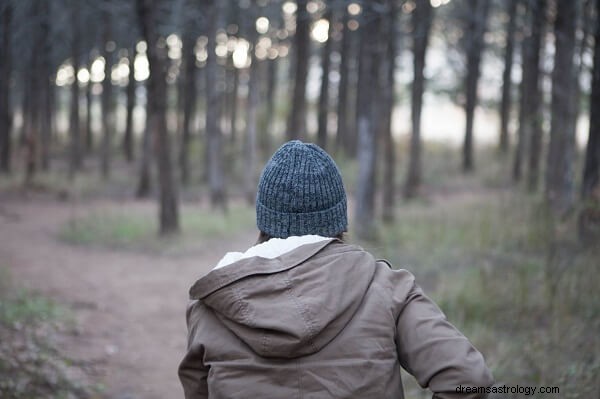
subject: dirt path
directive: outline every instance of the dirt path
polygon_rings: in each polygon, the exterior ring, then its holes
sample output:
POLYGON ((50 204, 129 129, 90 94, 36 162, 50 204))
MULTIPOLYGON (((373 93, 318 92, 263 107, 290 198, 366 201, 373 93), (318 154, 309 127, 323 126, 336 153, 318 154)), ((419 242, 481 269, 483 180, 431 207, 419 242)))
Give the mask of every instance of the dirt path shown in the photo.
MULTIPOLYGON (((74 205, 33 201, 29 202, 11 201, 0 206, 0 267, 8 268, 16 285, 37 291, 73 309, 76 325, 74 332, 66 336, 61 344, 67 355, 91 363, 99 380, 105 387, 106 397, 117 399, 160 399, 183 398, 183 393, 176 374, 177 366, 185 351, 186 331, 184 316, 188 288, 198 277, 207 272, 227 250, 240 250, 251 244, 254 232, 241 235, 233 242, 220 242, 200 243, 196 252, 184 256, 170 257, 123 251, 87 248, 69 245, 58 240, 57 233, 61 225, 71 217, 88 212, 98 204, 74 205)), ((133 203, 124 206, 140 206, 133 203)))

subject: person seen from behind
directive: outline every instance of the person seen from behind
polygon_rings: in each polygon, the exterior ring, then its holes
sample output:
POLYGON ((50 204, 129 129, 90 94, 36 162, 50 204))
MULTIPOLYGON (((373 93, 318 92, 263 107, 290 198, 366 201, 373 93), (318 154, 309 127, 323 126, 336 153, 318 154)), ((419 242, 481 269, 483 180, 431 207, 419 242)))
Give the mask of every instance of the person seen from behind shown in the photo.
POLYGON ((188 349, 178 369, 186 399, 220 398, 404 398, 400 367, 414 376, 420 385, 433 391, 433 399, 482 398, 482 395, 457 393, 457 387, 489 387, 494 382, 481 354, 445 317, 435 303, 424 294, 411 273, 405 270, 393 270, 386 261, 376 260, 368 251, 344 241, 343 233, 347 231, 347 199, 340 172, 332 158, 318 146, 294 140, 286 143, 275 152, 261 173, 256 201, 256 223, 260 232, 258 243, 242 253, 232 252, 225 255, 212 271, 197 281, 190 289, 191 301, 187 308, 188 349))

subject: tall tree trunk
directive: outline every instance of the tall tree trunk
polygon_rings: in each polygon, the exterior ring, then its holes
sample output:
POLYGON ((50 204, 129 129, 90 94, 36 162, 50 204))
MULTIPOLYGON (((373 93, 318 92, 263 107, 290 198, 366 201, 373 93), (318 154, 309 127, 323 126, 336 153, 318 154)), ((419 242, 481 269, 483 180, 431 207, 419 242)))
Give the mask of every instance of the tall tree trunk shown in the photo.
MULTIPOLYGON (((92 126, 92 109, 94 96, 92 91, 94 83, 90 80, 89 80, 86 87, 86 108, 85 131, 85 151, 88 155, 92 153, 94 145, 94 142, 92 126)), ((92 61, 90 58, 90 68, 92 61)))
POLYGON ((329 23, 328 38, 322 49, 322 74, 318 110, 318 120, 317 143, 320 147, 325 149, 327 145, 327 133, 329 108, 329 75, 331 62, 330 60, 333 38, 333 31, 334 23, 333 18, 333 13, 331 9, 331 5, 329 5, 324 17, 329 23))
POLYGON ((344 7, 343 28, 340 55, 340 62, 339 69, 340 77, 338 93, 337 116, 336 143, 336 150, 347 149, 346 145, 347 129, 347 108, 349 103, 348 98, 348 83, 350 59, 351 41, 351 30, 348 28, 349 16, 347 11, 344 7))
POLYGON ((304 139, 306 136, 306 116, 307 112, 306 97, 306 87, 308 71, 308 63, 310 55, 310 38, 309 34, 310 16, 307 10, 307 0, 297 0, 297 4, 296 31, 294 37, 294 60, 295 64, 293 98, 292 96, 291 111, 288 124, 287 135, 287 139, 304 139))
POLYGON ((463 146, 463 162, 462 167, 464 172, 468 172, 474 170, 473 149, 473 130, 475 109, 478 101, 477 96, 478 83, 480 75, 480 66, 481 58, 484 47, 484 36, 486 28, 490 4, 490 0, 469 0, 468 4, 473 12, 468 14, 469 21, 466 34, 467 40, 466 48, 467 64, 467 70, 465 79, 466 97, 465 109, 466 117, 466 128, 463 146))
POLYGON ((267 62, 267 87, 265 97, 266 95, 266 119, 264 132, 260 136, 260 147, 262 150, 263 157, 268 157, 272 151, 272 138, 275 132, 275 103, 277 83, 278 59, 269 59, 267 62))
POLYGON ((135 46, 133 45, 128 49, 128 54, 130 69, 126 91, 126 124, 123 142, 123 149, 126 160, 130 163, 134 160, 134 151, 133 128, 133 113, 135 105, 136 93, 136 82, 134 76, 134 67, 136 53, 135 46))
MULTIPOLYGON (((69 177, 72 179, 81 167, 81 145, 80 122, 79 97, 79 84, 76 77, 71 87, 71 99, 70 122, 69 128, 70 132, 70 149, 69 172, 69 177)), ((81 33, 80 24, 80 1, 74 0, 72 4, 71 25, 72 23, 72 46, 71 50, 72 54, 74 74, 76 74, 80 67, 80 37, 81 33)))
POLYGON ((377 81, 378 71, 378 47, 372 44, 378 42, 378 33, 380 20, 377 11, 381 5, 378 0, 363 4, 364 21, 360 29, 360 58, 358 82, 357 124, 358 128, 358 174, 356 198, 356 225, 360 227, 357 231, 357 237, 364 239, 372 239, 375 235, 374 219, 375 213, 376 171, 376 162, 377 146, 375 112, 376 89, 371 82, 377 81))
MULTIPOLYGON (((257 114, 259 98, 259 88, 260 70, 258 60, 256 56, 256 46, 258 39, 256 28, 252 27, 248 35, 248 39, 251 44, 251 64, 249 73, 248 92, 246 119, 246 136, 244 142, 244 152, 246 157, 244 166, 245 174, 245 193, 246 201, 250 204, 254 204, 256 196, 256 187, 257 181, 256 177, 257 129, 257 114)), ((252 1, 252 8, 256 7, 255 1, 252 1)), ((253 15, 254 21, 257 15, 253 15)))
POLYGON ((542 112, 543 98, 542 100, 541 77, 541 66, 540 62, 543 55, 546 18, 547 0, 536 0, 533 4, 533 19, 531 37, 525 45, 530 46, 524 66, 523 74, 527 73, 527 78, 530 86, 527 90, 529 91, 528 102, 525 109, 524 120, 526 134, 530 134, 527 183, 529 191, 535 191, 538 185, 543 133, 542 124, 543 117, 542 112))
POLYGON ((581 193, 584 200, 593 199, 598 203, 600 200, 600 0, 596 0, 596 20, 594 36, 595 40, 593 62, 590 104, 590 122, 588 140, 583 171, 583 175, 581 193))
POLYGON ((207 49, 208 54, 205 67, 206 89, 206 155, 211 203, 213 207, 220 207, 224 210, 227 208, 225 191, 224 174, 222 164, 222 133, 220 128, 222 97, 222 91, 219 87, 216 55, 214 51, 216 44, 217 25, 220 19, 220 3, 216 0, 210 0, 203 3, 206 10, 208 24, 207 34, 208 38, 207 49))
POLYGON ((504 68, 502 78, 502 94, 500 108, 500 126, 499 149, 502 154, 507 154, 509 146, 509 136, 508 127, 510 119, 511 95, 512 80, 511 79, 513 62, 514 48, 517 8, 518 0, 510 0, 507 11, 508 15, 508 22, 506 26, 505 36, 506 44, 504 50, 504 68))
POLYGON ((146 110, 145 127, 143 132, 140 165, 139 178, 136 193, 136 198, 147 198, 150 196, 152 189, 152 183, 151 168, 153 156, 152 152, 154 140, 154 133, 156 129, 153 125, 155 119, 152 117, 153 109, 149 95, 147 95, 146 106, 146 110))
POLYGON ((10 108, 10 82, 12 57, 11 46, 11 36, 12 4, 7 1, 3 6, 0 17, 1 22, 0 27, 0 172, 10 173, 11 144, 12 114, 10 108))
POLYGON ((546 197, 553 211, 560 216, 572 208, 574 200, 574 184, 573 177, 575 133, 572 129, 572 120, 574 113, 573 95, 574 91, 574 61, 576 10, 576 1, 558 1, 554 31, 556 40, 555 60, 552 76, 552 96, 550 141, 547 161, 546 182, 546 197))
POLYGON ((197 96, 196 81, 196 57, 194 51, 195 41, 193 36, 189 32, 185 34, 183 42, 183 74, 182 78, 184 79, 182 96, 183 102, 183 116, 181 138, 179 157, 179 163, 182 183, 186 186, 189 182, 189 151, 191 132, 191 127, 190 127, 197 96))
MULTIPOLYGON (((103 54, 105 61, 105 78, 103 82, 102 99, 102 120, 103 130, 101 160, 101 175, 106 180, 110 175, 111 148, 112 142, 112 138, 114 131, 114 103, 113 88, 111 76, 111 72, 113 67, 114 55, 113 50, 109 51, 108 44, 112 39, 111 16, 109 9, 104 12, 104 20, 103 27, 104 31, 103 38, 103 54)), ((166 97, 166 92, 161 95, 166 97)))
POLYGON ((412 198, 418 195, 420 185, 421 185, 422 166, 421 157, 421 121, 422 101, 425 83, 424 71, 426 58, 426 54, 433 15, 433 9, 431 5, 428 1, 417 2, 416 8, 412 11, 413 29, 413 67, 414 75, 411 93, 411 111, 412 129, 409 161, 404 191, 405 198, 412 198))
POLYGON ((387 0, 387 14, 384 18, 384 24, 383 37, 387 37, 384 60, 380 82, 382 96, 381 119, 381 136, 383 140, 384 150, 384 158, 382 208, 382 214, 384 221, 394 221, 395 193, 396 189, 395 178, 396 158, 395 149, 395 145, 392 133, 392 117, 394 105, 395 85, 395 76, 397 36, 396 22, 398 9, 397 4, 394 0, 387 0))
POLYGON ((142 33, 147 43, 147 52, 150 71, 148 93, 148 98, 152 105, 151 107, 153 123, 148 127, 156 129, 155 136, 157 140, 157 153, 160 194, 160 235, 166 235, 175 233, 179 231, 179 223, 177 193, 175 182, 172 174, 169 139, 167 130, 166 115, 166 98, 165 94, 167 89, 166 79, 167 69, 167 56, 165 47, 160 48, 157 44, 158 40, 158 33, 156 27, 156 8, 159 8, 155 0, 137 0, 137 9, 141 24, 142 33))

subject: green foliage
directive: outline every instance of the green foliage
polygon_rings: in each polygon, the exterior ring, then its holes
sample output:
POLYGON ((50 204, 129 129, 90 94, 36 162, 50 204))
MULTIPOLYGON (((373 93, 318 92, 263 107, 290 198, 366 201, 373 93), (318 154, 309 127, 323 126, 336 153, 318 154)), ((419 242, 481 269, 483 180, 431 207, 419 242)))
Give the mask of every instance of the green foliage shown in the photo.
POLYGON ((160 239, 157 234, 158 226, 156 215, 148 209, 137 210, 101 209, 85 215, 73 218, 62 227, 59 234, 62 240, 73 244, 115 248, 122 249, 166 251, 170 253, 184 251, 192 247, 201 240, 222 239, 241 231, 251 229, 254 223, 254 214, 251 208, 236 205, 230 208, 225 214, 207 209, 186 207, 181 210, 181 221, 182 235, 168 240, 160 239))

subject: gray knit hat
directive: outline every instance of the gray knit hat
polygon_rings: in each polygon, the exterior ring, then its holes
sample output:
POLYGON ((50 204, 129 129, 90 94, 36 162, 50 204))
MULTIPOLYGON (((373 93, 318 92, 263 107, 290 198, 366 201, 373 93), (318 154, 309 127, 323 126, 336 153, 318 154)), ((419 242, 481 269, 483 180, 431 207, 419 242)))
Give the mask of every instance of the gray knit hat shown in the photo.
POLYGON ((307 144, 295 140, 286 143, 278 149, 267 163, 261 175, 257 190, 256 207, 257 226, 259 230, 275 238, 313 234, 329 237, 333 237, 347 230, 347 201, 341 175, 333 159, 323 150, 315 144, 307 144))

